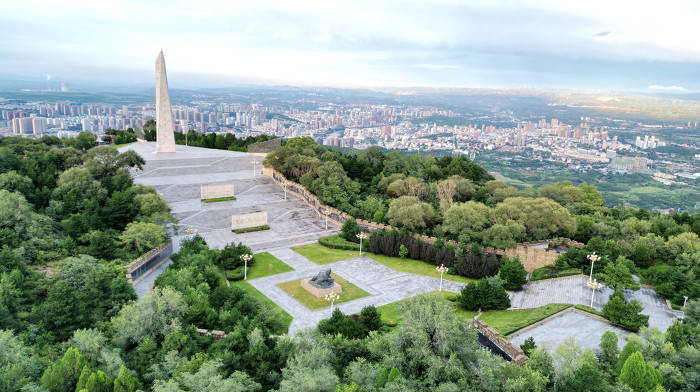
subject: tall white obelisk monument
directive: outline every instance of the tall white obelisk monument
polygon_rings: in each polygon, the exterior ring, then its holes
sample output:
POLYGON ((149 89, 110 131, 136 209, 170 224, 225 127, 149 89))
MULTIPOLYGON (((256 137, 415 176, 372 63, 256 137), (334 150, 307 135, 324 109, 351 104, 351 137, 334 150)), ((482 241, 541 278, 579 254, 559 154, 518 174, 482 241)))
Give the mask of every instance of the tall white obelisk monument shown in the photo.
POLYGON ((168 90, 168 86, 166 70, 163 52, 161 49, 156 61, 156 123, 157 127, 156 142, 156 153, 175 153, 176 151, 174 135, 174 131, 171 108, 168 90))

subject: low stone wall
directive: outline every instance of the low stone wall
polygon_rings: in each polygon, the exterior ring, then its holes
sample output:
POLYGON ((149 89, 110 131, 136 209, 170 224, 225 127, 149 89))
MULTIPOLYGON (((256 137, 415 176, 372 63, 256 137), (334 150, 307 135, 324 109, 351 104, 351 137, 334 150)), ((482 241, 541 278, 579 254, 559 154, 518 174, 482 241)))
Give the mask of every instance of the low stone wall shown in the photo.
MULTIPOLYGON (((315 211, 320 218, 325 218, 325 212, 329 211, 328 220, 338 226, 342 226, 345 221, 354 217, 333 207, 325 205, 315 195, 300 184, 289 180, 281 173, 263 165, 262 173, 269 177, 281 187, 286 187, 286 191, 299 198, 315 211)), ((532 245, 544 243, 545 248, 549 248, 549 243, 564 244, 571 246, 581 247, 584 245, 566 238, 556 238, 538 242, 517 244, 515 248, 505 250, 486 247, 481 248, 483 253, 509 257, 520 256, 520 252, 525 252, 524 256, 529 257, 527 265, 521 256, 521 261, 528 272, 545 265, 552 264, 559 253, 554 250, 545 250, 546 258, 541 258, 542 253, 531 254, 527 251, 532 245)), ((355 219, 361 230, 368 232, 384 230, 400 230, 397 228, 389 225, 372 222, 361 219, 355 219)), ((415 237, 426 243, 435 243, 438 238, 415 234, 415 237)), ((443 241, 448 245, 457 246, 455 241, 443 241)))
POLYGON ((477 319, 473 321, 478 330, 493 343, 510 356, 513 362, 519 365, 523 365, 529 359, 525 354, 521 348, 513 344, 507 339, 501 336, 497 331, 490 327, 484 322, 477 319))
POLYGON ((133 262, 126 266, 126 277, 132 285, 136 284, 148 275, 154 269, 167 260, 173 250, 173 244, 171 239, 157 248, 153 249, 135 260, 133 262))
POLYGON ((255 143, 248 145, 247 150, 248 153, 255 153, 266 154, 276 150, 281 147, 281 138, 275 138, 267 141, 255 143))

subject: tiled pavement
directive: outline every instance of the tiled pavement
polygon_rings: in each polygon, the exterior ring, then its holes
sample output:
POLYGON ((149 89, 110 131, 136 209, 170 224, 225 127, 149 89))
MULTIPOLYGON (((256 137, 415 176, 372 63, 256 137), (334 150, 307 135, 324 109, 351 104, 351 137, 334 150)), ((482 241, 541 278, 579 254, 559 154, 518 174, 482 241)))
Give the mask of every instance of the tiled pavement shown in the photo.
POLYGON ((519 346, 529 337, 533 337, 537 346, 552 352, 560 345, 564 343, 570 338, 574 338, 575 344, 583 348, 588 348, 594 350, 598 348, 602 335, 607 331, 612 331, 616 333, 618 337, 618 345, 621 350, 625 343, 624 337, 630 334, 630 332, 602 321, 576 312, 570 311, 559 317, 553 318, 545 323, 512 338, 510 341, 519 346))
MULTIPOLYGON (((535 308, 551 303, 562 303, 579 304, 590 306, 592 290, 585 285, 589 277, 579 276, 565 278, 548 281, 533 282, 525 285, 521 290, 511 293, 511 304, 513 308, 535 308)), ((635 299, 639 300, 644 308, 642 313, 649 315, 649 326, 664 331, 673 323, 674 318, 679 317, 681 312, 669 310, 664 301, 653 289, 643 288, 637 291, 626 290, 625 295, 627 300, 635 299)), ((607 286, 595 293, 593 307, 598 310, 602 310, 603 305, 607 302, 612 291, 607 286)))
MULTIPOLYGON (((330 307, 314 311, 310 310, 276 286, 277 284, 315 275, 320 269, 329 268, 335 273, 369 293, 371 295, 346 303, 340 303, 337 307, 347 314, 358 313, 364 306, 371 305, 379 306, 411 297, 417 294, 434 291, 439 288, 439 279, 397 271, 391 269, 369 258, 359 257, 322 265, 317 265, 299 254, 286 247, 269 251, 273 255, 291 266, 295 271, 249 280, 248 282, 294 317, 288 333, 293 334, 302 329, 315 326, 322 319, 330 317, 330 307)), ((453 281, 443 280, 443 290, 455 292, 459 292, 463 285, 453 281)))

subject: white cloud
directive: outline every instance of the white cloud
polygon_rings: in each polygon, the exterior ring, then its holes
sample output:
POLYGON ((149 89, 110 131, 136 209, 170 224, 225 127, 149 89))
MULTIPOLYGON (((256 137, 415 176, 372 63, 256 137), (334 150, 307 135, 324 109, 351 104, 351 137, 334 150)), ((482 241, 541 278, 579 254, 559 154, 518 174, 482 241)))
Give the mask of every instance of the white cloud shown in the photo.
POLYGON ((662 85, 650 85, 648 88, 652 90, 664 91, 677 92, 688 92, 689 90, 684 87, 675 85, 670 85, 666 86, 662 85))

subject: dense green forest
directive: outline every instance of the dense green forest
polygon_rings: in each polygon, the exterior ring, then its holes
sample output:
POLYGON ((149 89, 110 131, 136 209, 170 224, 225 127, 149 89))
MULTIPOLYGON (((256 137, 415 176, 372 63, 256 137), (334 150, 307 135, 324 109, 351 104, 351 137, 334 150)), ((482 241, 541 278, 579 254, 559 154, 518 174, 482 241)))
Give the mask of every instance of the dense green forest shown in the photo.
MULTIPOLYGON (((474 255, 473 244, 505 249, 523 241, 543 240, 560 236, 568 237, 586 244, 582 250, 573 249, 559 258, 556 268, 578 268, 589 265, 586 255, 596 251, 602 257, 593 271, 604 278, 605 269, 616 267, 640 275, 646 283, 657 285, 658 292, 676 304, 682 304, 684 295, 696 299, 700 294, 700 283, 697 278, 700 274, 700 213, 662 214, 621 206, 608 208, 597 187, 582 183, 576 186, 569 182, 550 183, 535 189, 518 190, 492 178, 484 169, 465 157, 436 157, 402 154, 396 151, 385 153, 374 147, 355 154, 333 151, 318 145, 311 138, 294 138, 285 141, 284 146, 266 157, 265 163, 303 185, 323 202, 359 218, 393 225, 409 232, 432 235, 444 240, 453 240, 461 244, 455 249, 449 246, 439 255, 423 252, 411 236, 402 236, 389 251, 381 251, 378 245, 375 251, 397 257, 399 245, 405 245, 416 259, 451 266, 456 257, 465 260, 474 255)), ((349 235, 348 240, 357 241, 349 235)))
POLYGON ((167 205, 153 189, 133 184, 128 170, 144 165, 139 155, 96 145, 95 137, 84 133, 73 139, 0 138, 0 391, 36 391, 282 391, 695 391, 700 385, 700 308, 697 277, 700 261, 700 215, 663 215, 630 208, 607 208, 595 187, 558 183, 523 193, 494 180, 480 167, 467 159, 409 156, 372 149, 354 156, 329 151, 307 139, 291 139, 266 162, 316 193, 325 202, 362 218, 399 225, 404 231, 377 233, 370 246, 404 254, 425 248, 409 240, 411 230, 458 241, 459 247, 438 246, 425 251, 430 262, 451 257, 469 274, 499 274, 466 286, 455 300, 460 308, 507 308, 503 289, 522 285, 522 266, 514 260, 488 261, 474 244, 508 245, 521 240, 567 235, 587 244, 581 251, 572 250, 557 260, 557 268, 586 265, 586 255, 594 250, 602 256, 595 273, 617 290, 636 288, 629 275, 636 272, 677 303, 679 294, 690 296, 683 322, 677 322, 665 333, 645 328, 634 305, 616 297, 605 314, 640 331, 618 351, 618 336, 606 332, 596 353, 566 343, 552 352, 528 345, 529 361, 520 367, 479 347, 475 330, 449 304, 430 295, 414 297, 400 306, 402 322, 393 328, 382 324, 380 311, 370 306, 356 316, 334 312, 332 317, 292 338, 282 334, 285 325, 280 315, 236 286, 228 287, 221 272, 251 250, 234 244, 223 250, 210 249, 199 235, 183 241, 170 266, 158 278, 151 292, 138 300, 124 275, 127 262, 162 243, 175 228, 167 205), (196 328, 225 331, 223 340, 199 335, 196 328))

